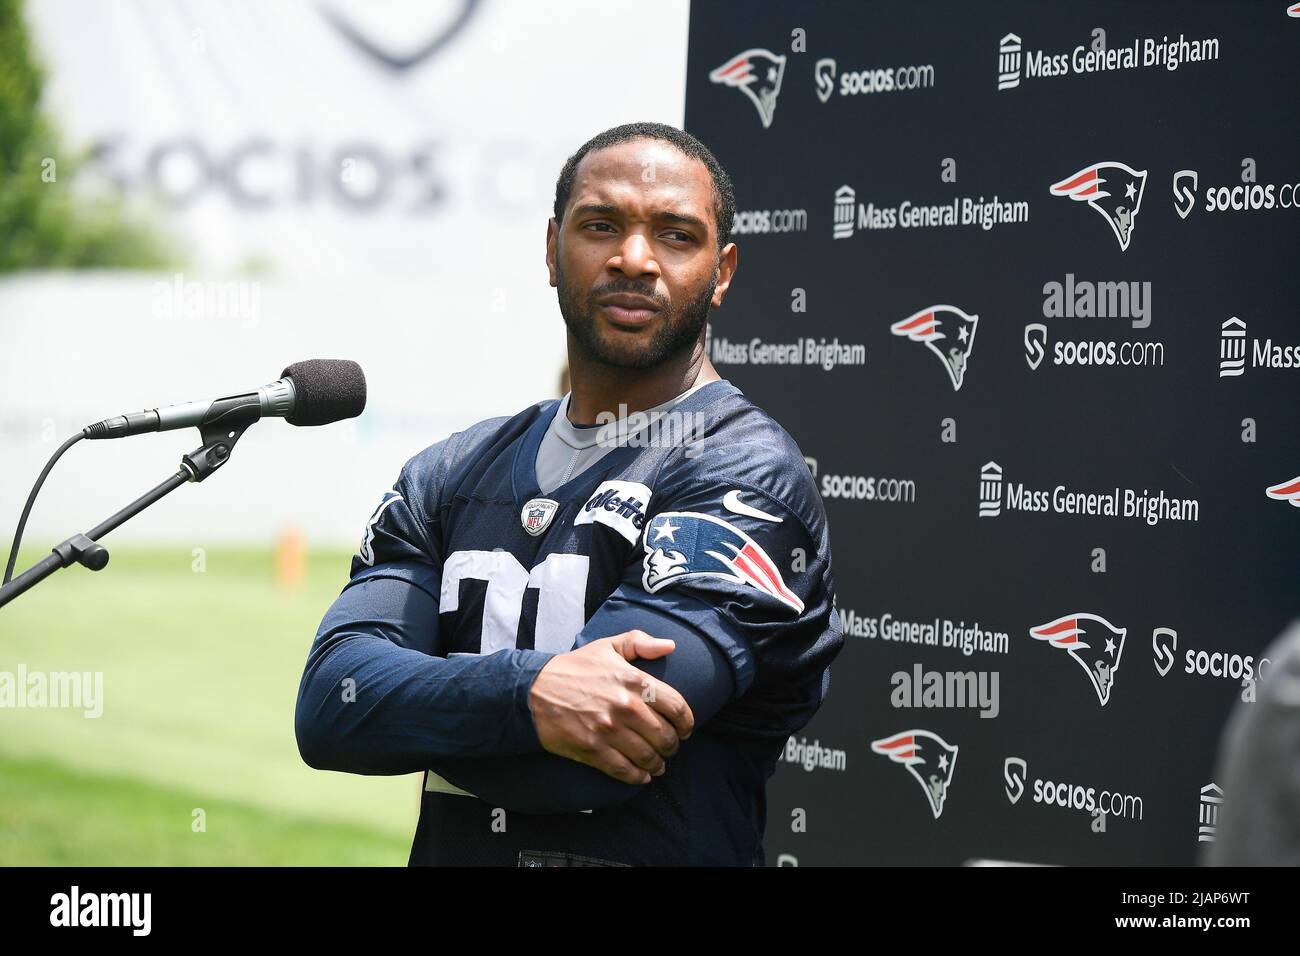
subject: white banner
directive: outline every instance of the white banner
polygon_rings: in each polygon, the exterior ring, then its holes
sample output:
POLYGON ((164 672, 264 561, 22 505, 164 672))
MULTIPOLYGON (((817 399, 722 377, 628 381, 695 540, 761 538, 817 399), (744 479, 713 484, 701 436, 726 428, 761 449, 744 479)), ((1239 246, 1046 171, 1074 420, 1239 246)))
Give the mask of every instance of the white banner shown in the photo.
MULTIPOLYGON (((0 527, 12 528, 32 482, 57 443, 90 421, 143 408, 228 394, 271 381, 287 363, 310 357, 354 357, 368 373, 370 404, 358 422, 314 430, 261 422, 239 443, 229 466, 200 488, 184 488, 113 534, 112 539, 269 542, 286 525, 297 526, 311 541, 355 542, 369 513, 407 458, 457 428, 556 395, 564 359, 563 326, 544 264, 544 237, 560 166, 583 141, 604 128, 638 119, 682 125, 688 3, 474 1, 409 3, 152 0, 131 3, 37 0, 26 9, 35 47, 48 72, 45 107, 72 150, 91 152, 80 182, 122 192, 135 205, 148 207, 186 265, 163 272, 25 274, 0 282, 0 527)), ((58 465, 31 519, 27 541, 44 546, 87 528, 163 477, 198 443, 197 431, 79 445, 58 465)))

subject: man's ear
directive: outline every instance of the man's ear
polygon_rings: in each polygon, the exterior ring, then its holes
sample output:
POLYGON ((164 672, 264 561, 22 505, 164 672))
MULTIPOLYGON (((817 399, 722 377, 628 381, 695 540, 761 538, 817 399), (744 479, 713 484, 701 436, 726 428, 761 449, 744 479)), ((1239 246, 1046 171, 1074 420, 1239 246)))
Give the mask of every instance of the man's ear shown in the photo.
POLYGON ((720 307, 731 282, 738 265, 738 250, 735 242, 726 244, 721 253, 718 269, 719 279, 711 301, 713 307, 720 307))
POLYGON ((546 240, 546 261, 549 273, 549 283, 553 288, 557 285, 556 262, 558 238, 558 228, 555 218, 551 217, 548 221, 546 240))

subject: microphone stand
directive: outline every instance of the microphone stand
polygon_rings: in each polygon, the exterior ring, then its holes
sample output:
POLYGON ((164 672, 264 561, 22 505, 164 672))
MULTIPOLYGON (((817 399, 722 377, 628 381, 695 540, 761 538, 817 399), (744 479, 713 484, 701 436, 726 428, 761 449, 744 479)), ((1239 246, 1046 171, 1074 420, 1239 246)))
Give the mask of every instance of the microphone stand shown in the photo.
POLYGON ((76 534, 53 548, 50 555, 0 587, 0 608, 56 571, 78 563, 93 571, 101 571, 108 563, 110 554, 98 540, 171 492, 187 482, 201 482, 227 461, 234 446, 247 428, 261 418, 261 407, 256 395, 220 399, 214 402, 199 425, 203 445, 182 457, 180 469, 130 504, 84 534, 76 534))

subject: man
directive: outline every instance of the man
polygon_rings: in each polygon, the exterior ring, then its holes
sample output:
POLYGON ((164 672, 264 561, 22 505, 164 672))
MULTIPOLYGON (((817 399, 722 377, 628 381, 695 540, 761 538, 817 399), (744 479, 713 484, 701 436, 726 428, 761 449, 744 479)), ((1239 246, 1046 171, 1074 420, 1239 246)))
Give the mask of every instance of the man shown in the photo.
POLYGON ((639 122, 600 133, 571 156, 558 180, 545 257, 567 330, 571 393, 456 434, 413 457, 371 518, 348 584, 322 621, 300 687, 296 725, 302 758, 313 767, 379 775, 425 771, 425 788, 410 863, 524 865, 712 864, 762 865, 766 781, 787 738, 808 723, 827 691, 830 663, 842 645, 824 511, 802 455, 790 436, 715 371, 704 350, 707 312, 721 304, 737 268, 737 248, 728 240, 735 208, 731 180, 701 142, 673 127, 639 122))

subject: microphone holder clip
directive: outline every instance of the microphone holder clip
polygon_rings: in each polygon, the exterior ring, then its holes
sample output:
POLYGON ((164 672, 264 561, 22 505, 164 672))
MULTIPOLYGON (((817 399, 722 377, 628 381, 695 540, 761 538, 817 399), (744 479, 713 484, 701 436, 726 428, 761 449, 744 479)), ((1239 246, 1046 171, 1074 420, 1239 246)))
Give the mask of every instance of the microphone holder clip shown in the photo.
POLYGON ((201 482, 228 460, 232 449, 247 428, 261 418, 261 404, 255 397, 238 396, 215 400, 199 425, 203 445, 182 457, 181 467, 188 473, 190 482, 201 482))

